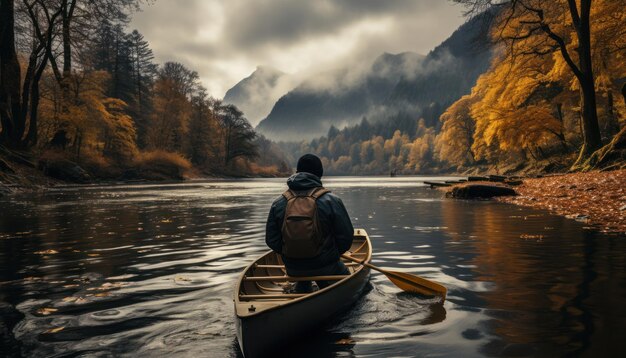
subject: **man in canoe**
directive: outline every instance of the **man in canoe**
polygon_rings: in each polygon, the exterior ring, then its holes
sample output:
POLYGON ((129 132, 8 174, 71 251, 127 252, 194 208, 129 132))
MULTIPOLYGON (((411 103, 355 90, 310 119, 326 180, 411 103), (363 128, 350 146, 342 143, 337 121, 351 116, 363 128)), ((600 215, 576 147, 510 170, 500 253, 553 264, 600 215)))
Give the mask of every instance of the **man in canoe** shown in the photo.
MULTIPOLYGON (((306 154, 298 160, 296 173, 287 180, 288 190, 272 203, 266 226, 266 243, 274 251, 282 256, 288 276, 295 276, 349 275, 347 268, 340 260, 340 256, 351 247, 354 231, 350 218, 341 199, 322 186, 323 167, 320 159, 312 154, 306 154)), ((295 288, 295 292, 309 292, 313 289, 311 281, 298 281, 295 288)), ((316 281, 317 285, 321 289, 329 285, 332 281, 316 281)))

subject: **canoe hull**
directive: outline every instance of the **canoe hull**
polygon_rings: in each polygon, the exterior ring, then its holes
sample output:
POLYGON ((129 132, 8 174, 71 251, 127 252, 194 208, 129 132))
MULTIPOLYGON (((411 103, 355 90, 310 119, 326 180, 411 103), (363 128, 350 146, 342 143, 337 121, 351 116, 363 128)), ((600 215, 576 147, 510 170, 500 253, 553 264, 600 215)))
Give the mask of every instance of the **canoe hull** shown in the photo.
POLYGON ((248 317, 236 317, 237 338, 242 352, 246 358, 265 357, 272 353, 292 340, 302 338, 304 334, 313 329, 329 322, 341 312, 347 310, 357 301, 369 279, 370 269, 363 268, 344 283, 326 292, 319 292, 315 297, 290 304, 278 310, 271 311, 248 317))

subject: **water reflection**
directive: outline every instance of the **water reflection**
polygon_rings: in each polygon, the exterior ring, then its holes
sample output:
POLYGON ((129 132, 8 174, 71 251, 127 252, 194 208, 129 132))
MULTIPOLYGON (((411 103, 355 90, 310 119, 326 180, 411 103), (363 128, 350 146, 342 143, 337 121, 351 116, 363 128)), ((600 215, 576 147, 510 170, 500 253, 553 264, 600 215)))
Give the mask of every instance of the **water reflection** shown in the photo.
MULTIPOLYGON (((232 314, 231 289, 239 271, 266 249, 263 241, 265 220, 270 202, 283 190, 283 180, 257 180, 192 182, 183 184, 71 187, 43 194, 0 199, 0 310, 2 314, 4 351, 29 355, 167 355, 238 356, 232 314)), ((351 311, 338 318, 297 350, 318 357, 447 355, 451 356, 527 356, 596 355, 624 348, 626 313, 622 303, 626 297, 626 245, 624 239, 584 231, 579 223, 532 210, 488 202, 449 201, 441 199, 441 194, 418 185, 416 178, 336 178, 327 181, 327 186, 343 198, 356 226, 366 228, 373 240, 375 264, 417 274, 444 283, 450 291, 445 305, 402 293, 381 274, 373 273, 370 288, 351 311)))

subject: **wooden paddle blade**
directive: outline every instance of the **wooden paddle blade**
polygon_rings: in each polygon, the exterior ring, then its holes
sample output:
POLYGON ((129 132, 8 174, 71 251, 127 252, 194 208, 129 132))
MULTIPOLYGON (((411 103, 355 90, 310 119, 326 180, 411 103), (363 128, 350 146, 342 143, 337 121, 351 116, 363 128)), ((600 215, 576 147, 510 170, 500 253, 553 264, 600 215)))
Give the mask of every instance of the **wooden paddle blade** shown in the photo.
POLYGON ((430 296, 441 296, 444 301, 448 290, 444 286, 412 274, 402 272, 386 270, 373 265, 345 254, 341 256, 346 259, 360 264, 384 274, 398 287, 405 291, 430 296))
POLYGON ((443 286, 439 284, 408 273, 385 270, 381 270, 396 286, 405 291, 424 295, 435 296, 441 296, 445 299, 448 290, 443 286))

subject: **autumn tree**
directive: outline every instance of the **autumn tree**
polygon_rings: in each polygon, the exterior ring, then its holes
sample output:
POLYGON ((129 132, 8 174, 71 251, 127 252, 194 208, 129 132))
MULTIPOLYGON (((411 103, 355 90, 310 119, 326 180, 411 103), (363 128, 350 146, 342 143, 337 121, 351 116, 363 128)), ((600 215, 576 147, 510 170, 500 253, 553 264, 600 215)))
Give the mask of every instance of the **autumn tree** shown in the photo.
POLYGON ((472 150, 472 145, 474 141, 475 122, 470 113, 471 107, 475 101, 475 97, 466 95, 449 107, 440 118, 442 125, 441 130, 436 139, 436 146, 438 154, 441 160, 457 165, 473 164, 475 159, 472 150))
POLYGON ((188 130, 188 126, 192 110, 191 99, 199 88, 199 81, 197 72, 188 69, 180 63, 168 62, 160 69, 153 90, 153 109, 150 120, 150 124, 146 130, 146 148, 178 152, 183 153, 188 130))
POLYGON ((496 6, 501 9, 495 32, 497 39, 503 41, 508 49, 512 50, 514 60, 523 61, 520 57, 529 56, 540 56, 557 51, 575 77, 580 89, 584 143, 581 149, 581 157, 586 157, 602 146, 598 121, 594 64, 592 60, 592 45, 591 28, 592 0, 558 0, 552 1, 530 0, 514 0, 503 2, 488 0, 453 0, 468 7, 470 14, 476 14, 492 6, 496 6))

